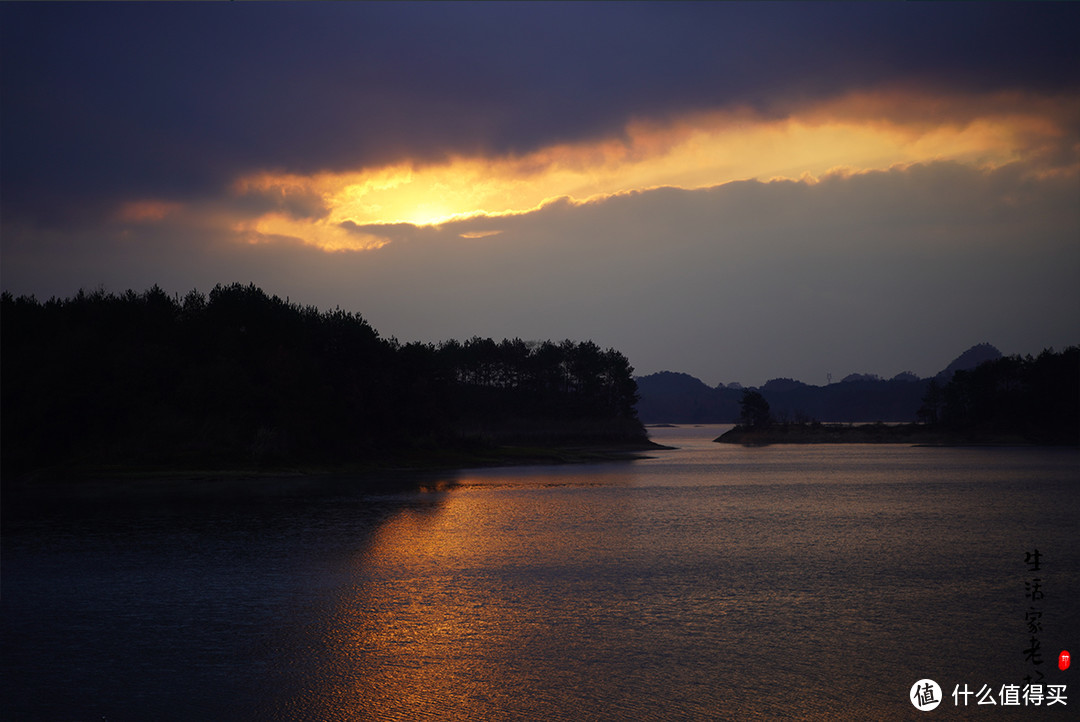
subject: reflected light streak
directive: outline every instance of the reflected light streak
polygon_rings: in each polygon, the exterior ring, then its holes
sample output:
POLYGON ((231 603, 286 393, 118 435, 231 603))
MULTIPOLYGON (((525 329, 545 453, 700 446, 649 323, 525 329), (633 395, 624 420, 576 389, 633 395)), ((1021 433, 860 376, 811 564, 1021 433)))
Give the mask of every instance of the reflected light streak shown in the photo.
POLYGON ((382 526, 357 564, 378 581, 370 586, 359 584, 344 596, 326 639, 340 672, 322 677, 342 679, 342 685, 333 689, 314 690, 322 719, 367 719, 376 713, 382 719, 494 719, 501 710, 527 707, 528 700, 519 699, 495 672, 500 664, 520 650, 521 641, 507 633, 526 633, 528 621, 514 619, 514 606, 483 582, 483 568, 503 562, 499 544, 486 531, 491 521, 476 517, 475 508, 455 491, 433 511, 405 510, 382 526), (470 575, 481 578, 478 583, 468 583, 470 575))
POLYGON ((594 142, 557 144, 527 154, 496 157, 454 156, 438 164, 407 163, 350 173, 322 173, 309 176, 263 173, 240 179, 233 188, 238 195, 252 194, 284 204, 295 198, 316 198, 325 212, 321 218, 295 218, 279 210, 240 225, 253 241, 271 235, 296 237, 327 250, 375 249, 384 243, 377 226, 391 224, 434 226, 480 216, 491 217, 528 213, 562 197, 578 204, 627 192, 669 186, 692 190, 744 179, 798 179, 810 181, 832 172, 854 173, 936 160, 951 160, 990 169, 1018 160, 1065 135, 1063 116, 1078 115, 1076 101, 1036 102, 1013 96, 990 98, 939 98, 897 93, 851 95, 778 120, 764 119, 745 111, 700 113, 668 123, 630 122, 621 137, 594 142))
POLYGON ((632 619, 637 607, 614 595, 588 596, 572 605, 561 603, 580 585, 596 585, 591 573, 582 579, 582 568, 620 570, 626 557, 644 548, 645 542, 634 535, 635 508, 598 508, 588 495, 522 493, 513 487, 470 489, 473 483, 464 478, 433 507, 402 511, 381 525, 354 561, 358 581, 344 590, 325 636, 329 664, 317 677, 330 685, 308 690, 298 707, 317 710, 319 719, 566 719, 565 710, 587 706, 601 710, 626 693, 621 679, 598 679, 590 688, 553 686, 552 680, 580 677, 583 659, 617 660, 607 646, 611 627, 637 626, 639 634, 646 622, 632 619), (573 534, 552 534, 550 525, 536 523, 537 514, 600 520, 599 526, 583 525, 573 534), (625 530, 624 534, 610 534, 612 528, 625 530))

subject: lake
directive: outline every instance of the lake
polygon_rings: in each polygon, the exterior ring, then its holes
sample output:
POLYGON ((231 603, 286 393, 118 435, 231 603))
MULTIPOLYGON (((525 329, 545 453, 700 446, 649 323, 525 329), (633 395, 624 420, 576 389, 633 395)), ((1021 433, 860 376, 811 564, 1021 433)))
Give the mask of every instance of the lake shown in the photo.
POLYGON ((1076 449, 907 447, 898 445, 734 446, 711 443, 727 426, 650 429, 654 441, 675 447, 632 462, 499 468, 394 476, 373 491, 358 491, 354 479, 266 479, 254 490, 98 499, 51 505, 30 516, 7 509, 0 556, 1 716, 14 720, 341 720, 922 718, 908 698, 916 680, 935 679, 945 697, 936 713, 981 718, 1072 718, 1080 701, 1075 668, 1057 670, 1058 651, 1080 648, 1080 453, 1076 449), (1001 706, 999 689, 1041 672, 1044 684, 1067 684, 1068 706, 1001 706), (951 692, 966 684, 974 693, 987 684, 999 705, 956 705, 951 692), (1029 609, 1039 611, 1037 630, 1028 629, 1029 609), (1039 569, 1024 557, 1038 549, 1039 569))

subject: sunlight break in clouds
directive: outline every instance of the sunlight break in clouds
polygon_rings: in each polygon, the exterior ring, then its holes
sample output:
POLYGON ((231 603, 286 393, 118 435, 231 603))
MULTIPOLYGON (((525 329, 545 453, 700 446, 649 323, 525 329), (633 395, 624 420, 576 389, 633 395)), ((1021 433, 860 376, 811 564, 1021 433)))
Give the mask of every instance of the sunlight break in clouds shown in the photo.
POLYGON ((745 179, 803 179, 812 182, 826 174, 860 172, 935 160, 951 160, 989 170, 1022 159, 1042 158, 1048 172, 1056 161, 1075 171, 1076 149, 1065 141, 1070 120, 1078 115, 1078 101, 1008 94, 989 97, 926 96, 907 93, 855 94, 772 120, 747 111, 698 113, 666 122, 630 121, 619 138, 550 146, 526 154, 495 157, 452 156, 442 163, 408 163, 348 173, 292 174, 260 173, 240 178, 232 188, 239 198, 256 198, 272 210, 236 223, 232 228, 253 244, 278 235, 297 238, 328 251, 372 249, 388 243, 377 227, 394 223, 428 227, 475 217, 497 217, 531 212, 560 197, 582 202, 663 186, 697 189, 745 179))

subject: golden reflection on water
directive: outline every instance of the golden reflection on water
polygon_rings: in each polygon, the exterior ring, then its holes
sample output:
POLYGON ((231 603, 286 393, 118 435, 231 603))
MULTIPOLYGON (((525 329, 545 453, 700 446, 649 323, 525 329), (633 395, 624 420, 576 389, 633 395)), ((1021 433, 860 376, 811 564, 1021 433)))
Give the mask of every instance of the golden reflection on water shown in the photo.
POLYGON ((327 645, 338 658, 329 661, 338 671, 328 678, 340 680, 339 685, 318 694, 325 705, 321 719, 423 719, 488 719, 500 716, 498 711, 523 705, 521 699, 512 700, 506 686, 493 683, 491 662, 511 657, 518 646, 527 643, 528 623, 514 618, 513 589, 497 589, 482 580, 484 568, 500 565, 513 556, 512 541, 491 534, 491 520, 480 517, 466 495, 450 493, 432 509, 408 509, 381 526, 369 546, 354 562, 362 568, 361 579, 371 579, 373 584, 357 583, 343 595, 328 631, 327 645))
MULTIPOLYGON (((652 582, 619 577, 629 560, 644 549, 636 505, 612 505, 601 495, 566 493, 566 488, 500 488, 488 478, 476 485, 464 478, 453 491, 433 494, 437 503, 401 511, 381 525, 353 561, 354 581, 343 590, 325 631, 325 668, 310 677, 319 688, 308 690, 298 705, 318 719, 573 719, 585 707, 593 717, 617 718, 632 712, 622 707, 638 697, 635 685, 648 687, 661 658, 653 658, 653 671, 633 669, 612 681, 612 650, 632 639, 639 647, 658 651, 666 642, 651 622, 659 610, 643 608, 640 592, 652 582), (545 515, 566 515, 576 521, 571 532, 564 525, 535 522, 545 515)), ((716 611, 722 599, 670 599, 672 606, 661 614, 673 619, 704 604, 716 611)), ((674 666, 670 683, 689 672, 674 666)))
MULTIPOLYGON (((717 564, 717 536, 694 528, 695 522, 684 513, 657 516, 638 501, 614 505, 602 490, 500 486, 489 477, 476 481, 463 478, 453 490, 431 494, 437 502, 403 510, 382 524, 354 559, 354 582, 344 587, 324 633, 325 659, 298 705, 306 718, 326 720, 399 720, 578 719, 586 710, 590 719, 667 719, 673 711, 702 720, 740 716, 752 720, 759 712, 739 702, 757 694, 754 689, 731 690, 731 659, 741 655, 749 668, 764 669, 773 664, 752 631, 762 610, 798 609, 798 603, 779 601, 771 590, 758 590, 753 610, 742 591, 729 588, 706 567, 717 564), (701 583, 669 589, 647 570, 669 570, 685 556, 706 560, 689 573, 701 583), (681 531, 666 541, 647 533, 658 523, 681 531), (535 522, 550 515, 576 519, 574 526, 535 522)), ((798 699, 811 693, 790 680, 775 698, 798 699)), ((792 626, 813 625, 812 615, 789 621, 792 626)), ((719 529, 738 530, 742 524, 732 518, 719 529)), ((821 631, 807 628, 800 631, 816 638, 821 631)), ((790 703, 787 710, 798 717, 798 703, 790 703)))

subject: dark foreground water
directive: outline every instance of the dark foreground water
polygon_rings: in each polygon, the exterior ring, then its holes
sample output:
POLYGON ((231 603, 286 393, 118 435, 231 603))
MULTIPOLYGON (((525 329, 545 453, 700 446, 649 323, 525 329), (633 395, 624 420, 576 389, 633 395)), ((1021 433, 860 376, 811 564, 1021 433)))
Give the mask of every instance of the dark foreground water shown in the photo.
POLYGON ((347 479, 314 483, 267 480, 262 492, 55 506, 27 519, 8 511, 0 553, 0 718, 7 720, 175 720, 534 719, 546 720, 848 718, 1074 718, 1080 704, 1079 667, 1057 671, 1059 650, 1080 651, 1080 455, 1076 450, 915 448, 894 446, 780 446, 754 449, 712 444, 716 428, 655 429, 654 439, 681 447, 647 460, 591 466, 490 469, 419 478, 420 490, 357 494, 347 479), (1045 684, 1066 684, 1067 706, 1001 706, 1000 688, 1042 671, 1045 684), (910 687, 922 677, 937 680, 946 699, 936 711, 922 714, 909 703, 910 687), (974 693, 987 684, 999 705, 955 705, 951 692, 964 684, 974 693), (1033 607, 1042 613, 1036 655, 1025 615, 1033 607), (1025 552, 1040 550, 1040 570, 1025 565, 1025 552))

